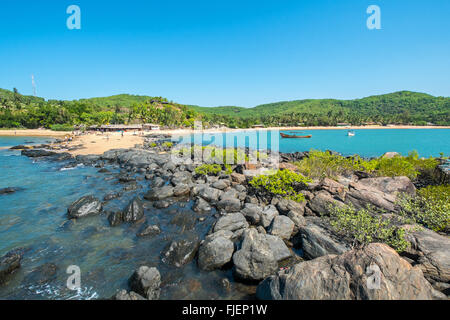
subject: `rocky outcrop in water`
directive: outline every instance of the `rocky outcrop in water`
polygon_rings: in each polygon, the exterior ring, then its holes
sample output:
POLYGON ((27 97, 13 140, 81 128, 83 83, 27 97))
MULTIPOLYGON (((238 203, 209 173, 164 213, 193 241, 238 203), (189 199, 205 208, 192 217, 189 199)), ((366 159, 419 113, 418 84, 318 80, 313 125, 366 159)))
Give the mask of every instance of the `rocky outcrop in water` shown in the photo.
POLYGON ((10 251, 0 258, 0 285, 1 285, 8 281, 12 274, 16 272, 20 267, 21 266, 21 262, 24 252, 22 249, 16 249, 10 251))
POLYGON ((99 214, 102 210, 102 202, 92 195, 88 195, 81 198, 77 200, 69 206, 68 210, 68 214, 70 218, 80 218, 85 217, 89 215, 99 214))
POLYGON ((197 236, 193 235, 181 240, 174 240, 166 247, 162 253, 162 261, 168 264, 173 266, 180 267, 192 261, 196 254, 199 247, 200 242, 197 236))
MULTIPOLYGON (((150 268, 146 266, 141 266, 132 275, 129 280, 129 285, 132 290, 138 294, 145 297, 149 300, 158 300, 160 295, 161 276, 158 270, 154 267, 150 268)), ((124 295, 125 299, 128 295, 124 295)))
POLYGON ((4 188, 0 189, 0 195, 7 194, 11 194, 16 192, 22 190, 21 188, 13 187, 6 187, 8 188, 4 188))

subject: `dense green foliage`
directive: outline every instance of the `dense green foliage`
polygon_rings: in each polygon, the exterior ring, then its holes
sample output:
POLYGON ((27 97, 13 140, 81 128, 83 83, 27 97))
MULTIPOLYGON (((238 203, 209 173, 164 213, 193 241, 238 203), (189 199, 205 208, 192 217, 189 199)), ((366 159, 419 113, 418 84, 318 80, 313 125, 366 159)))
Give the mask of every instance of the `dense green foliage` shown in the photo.
POLYGON ((260 175, 253 178, 249 183, 253 187, 260 190, 264 190, 272 195, 276 195, 299 202, 305 201, 304 195, 299 191, 305 188, 311 180, 307 178, 300 174, 298 174, 289 170, 278 170, 275 174, 267 175, 260 175))
POLYGON ((404 229, 391 225, 390 221, 370 212, 370 208, 357 210, 352 206, 347 206, 339 207, 335 206, 330 208, 329 216, 327 217, 334 230, 339 234, 352 240, 353 241, 353 245, 357 247, 366 245, 373 242, 380 242, 385 243, 397 251, 402 252, 408 247, 409 243, 406 239, 406 232, 404 229))
POLYGON ((325 151, 311 150, 309 156, 296 163, 301 173, 306 176, 315 179, 321 179, 326 177, 335 179, 340 175, 350 174, 354 171, 359 170, 363 171, 367 169, 368 163, 358 156, 348 158, 325 151))
POLYGON ((370 173, 376 176, 406 176, 413 180, 422 172, 426 172, 434 170, 438 164, 437 160, 432 158, 426 159, 419 159, 418 155, 416 151, 410 152, 407 157, 398 156, 391 158, 384 158, 382 157, 369 160, 365 160, 358 156, 349 157, 345 157, 325 151, 310 150, 309 156, 295 163, 301 173, 308 177, 316 179, 321 179, 326 177, 335 179, 340 175, 344 175, 349 174, 355 171, 362 171, 370 173))
POLYGON ((186 106, 169 102, 165 99, 160 97, 137 96, 131 95, 120 95, 102 98, 96 98, 71 101, 52 100, 46 101, 41 98, 20 95, 17 91, 0 90, 0 127, 15 128, 35 128, 42 127, 49 128, 53 125, 63 125, 67 126, 80 125, 93 125, 135 123, 154 123, 170 127, 192 127, 197 114, 186 106))
POLYGON ((431 186, 418 190, 416 197, 406 196, 408 195, 402 195, 399 199, 398 203, 401 208, 402 215, 412 218, 416 222, 426 227, 435 231, 446 231, 450 230, 450 185, 442 185, 438 186, 431 186))
POLYGON ((222 171, 222 169, 221 165, 217 164, 203 164, 195 168, 195 173, 199 175, 206 175, 204 176, 211 175, 216 175, 222 171))
POLYGON ((48 127, 54 124, 78 125, 130 123, 141 122, 154 123, 171 127, 192 127, 194 120, 202 120, 204 127, 222 123, 227 126, 245 128, 261 123, 267 126, 296 126, 300 125, 317 126, 328 126, 343 122, 358 125, 366 123, 393 124, 409 124, 424 125, 429 122, 439 125, 450 125, 450 97, 435 97, 425 94, 405 91, 353 100, 314 99, 281 102, 257 106, 253 108, 231 107, 220 107, 210 108, 177 104, 160 97, 141 96, 124 94, 107 97, 76 100, 72 101, 52 100, 46 101, 42 98, 21 95, 17 90, 11 91, 0 89, 0 127, 23 127, 27 128, 48 127))
POLYGON ((438 125, 450 125, 450 97, 435 97, 425 94, 406 91, 352 100, 314 99, 281 102, 257 106, 253 108, 225 107, 208 108, 192 106, 194 110, 205 115, 204 119, 213 123, 223 122, 231 127, 247 127, 261 123, 267 126, 296 126, 300 125, 311 126, 334 126, 340 123, 350 123, 354 125, 360 125, 365 123, 392 124, 406 124, 425 125, 429 122, 438 125))

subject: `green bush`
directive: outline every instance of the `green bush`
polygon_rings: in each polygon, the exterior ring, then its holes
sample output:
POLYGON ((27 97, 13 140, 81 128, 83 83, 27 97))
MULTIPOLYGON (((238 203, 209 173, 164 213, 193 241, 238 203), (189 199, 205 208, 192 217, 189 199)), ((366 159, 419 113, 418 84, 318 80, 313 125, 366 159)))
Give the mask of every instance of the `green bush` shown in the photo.
POLYGON ((195 173, 201 175, 217 175, 220 171, 221 173, 222 169, 221 165, 217 164, 204 164, 195 168, 195 173))
POLYGON ((331 206, 328 218, 331 225, 337 233, 354 241, 352 246, 361 247, 373 242, 381 242, 387 244, 400 253, 409 247, 409 243, 406 239, 406 232, 404 229, 391 225, 390 221, 386 220, 379 216, 371 214, 370 208, 357 210, 352 206, 342 206, 344 207, 331 206))
POLYGON ((450 229, 450 185, 443 185, 439 186, 431 186, 418 190, 416 198, 406 195, 399 196, 398 205, 400 206, 402 215, 412 218, 416 222, 426 227, 435 231, 444 231, 450 229))
POLYGON ((148 145, 152 148, 153 148, 157 146, 158 145, 154 142, 152 142, 148 145))
POLYGON ((162 145, 163 147, 168 148, 172 148, 173 147, 173 143, 171 142, 164 142, 162 145))
POLYGON ((302 174, 314 179, 321 179, 326 177, 335 179, 339 176, 349 174, 355 171, 362 171, 370 173, 376 176, 406 176, 411 179, 415 179, 419 173, 429 173, 435 169, 438 164, 437 160, 432 158, 426 159, 419 159, 416 151, 410 152, 407 157, 398 156, 391 158, 380 158, 369 160, 365 160, 358 156, 346 157, 316 150, 311 150, 309 156, 295 163, 302 174))
POLYGON ((289 170, 278 170, 275 174, 269 175, 260 175, 253 178, 249 183, 253 187, 257 189, 265 191, 272 195, 278 195, 284 198, 293 200, 299 202, 304 201, 304 195, 298 191, 305 188, 311 180, 307 178, 300 174, 298 174, 289 170))
POLYGON ((378 176, 388 176, 392 177, 399 176, 406 176, 411 179, 416 178, 419 173, 411 162, 407 161, 404 157, 397 156, 392 158, 384 158, 372 160, 372 162, 376 163, 375 168, 375 174, 378 176))
POLYGON ((305 158, 300 161, 295 163, 303 175, 315 179, 321 179, 326 177, 331 178, 336 178, 340 175, 349 174, 357 170, 369 171, 373 170, 368 162, 362 159, 358 156, 348 158, 325 151, 311 150, 308 157, 305 158))
POLYGON ((71 125, 61 124, 55 124, 50 126, 50 129, 54 131, 73 131, 74 129, 75 128, 71 125))

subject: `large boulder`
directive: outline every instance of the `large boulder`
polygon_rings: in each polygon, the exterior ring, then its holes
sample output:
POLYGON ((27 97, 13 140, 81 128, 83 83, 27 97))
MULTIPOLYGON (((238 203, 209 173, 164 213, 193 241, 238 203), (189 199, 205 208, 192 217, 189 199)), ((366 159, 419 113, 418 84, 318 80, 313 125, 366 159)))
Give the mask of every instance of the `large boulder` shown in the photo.
POLYGON ((276 204, 276 207, 280 214, 285 215, 286 215, 291 211, 293 211, 299 214, 299 215, 303 215, 304 214, 304 210, 306 203, 305 201, 301 202, 301 203, 288 199, 281 198, 276 204))
POLYGON ((180 267, 190 262, 195 256, 199 247, 200 242, 196 236, 191 236, 181 240, 174 240, 166 247, 162 253, 162 261, 168 264, 173 266, 180 267))
POLYGON ((289 240, 291 237, 295 225, 294 223, 289 217, 280 215, 274 218, 270 227, 269 232, 272 235, 278 236, 283 239, 289 240))
POLYGON ((135 222, 141 220, 144 216, 144 209, 142 201, 139 197, 135 197, 134 199, 130 201, 130 202, 125 209, 122 216, 124 222, 135 222))
POLYGON ((180 172, 175 172, 173 176, 172 177, 171 182, 173 186, 176 186, 181 184, 188 185, 192 183, 192 174, 186 171, 178 171, 180 172))
POLYGON ((331 206, 342 206, 345 204, 339 200, 335 199, 330 193, 325 190, 322 190, 316 193, 315 193, 313 198, 308 202, 308 206, 311 210, 313 212, 317 215, 325 214, 329 212, 331 206))
POLYGON ((297 264, 288 271, 281 271, 277 274, 267 278, 258 286, 257 295, 258 299, 292 300, 395 300, 401 299, 406 300, 428 300, 433 299, 435 293, 428 281, 424 277, 420 268, 412 266, 387 245, 376 243, 372 243, 363 249, 349 251, 339 256, 329 255, 297 264))
POLYGON ((298 232, 294 238, 294 245, 301 248, 306 258, 311 259, 331 254, 341 254, 351 249, 350 244, 346 242, 340 237, 336 236, 333 232, 330 226, 319 218, 313 217, 306 217, 306 225, 298 227, 298 232))
POLYGON ((236 212, 240 211, 241 207, 241 203, 239 199, 235 198, 226 198, 221 200, 217 203, 217 207, 221 210, 225 212, 236 212))
POLYGON ((207 201, 200 197, 197 197, 197 198, 192 208, 195 212, 203 213, 208 212, 212 210, 212 208, 207 201))
POLYGON ((345 202, 348 204, 352 204, 357 208, 363 208, 370 205, 392 212, 395 211, 395 203, 397 199, 397 195, 400 193, 406 193, 411 195, 415 195, 415 188, 409 178, 405 177, 380 177, 376 178, 372 178, 362 179, 357 182, 353 182, 349 184, 349 190, 346 196, 345 202))
POLYGON ((179 196, 185 196, 190 194, 190 188, 187 184, 179 183, 174 187, 173 192, 174 196, 178 197, 179 196))
POLYGON ((88 195, 81 198, 77 200, 70 205, 68 209, 68 213, 69 217, 74 218, 79 218, 94 214, 99 214, 102 210, 102 205, 101 201, 92 195, 88 195))
POLYGON ((423 228, 407 234, 407 236, 411 244, 411 245, 407 252, 407 256, 413 259, 423 272, 426 278, 433 282, 450 283, 450 240, 448 237, 440 235, 428 229, 423 228))
POLYGON ((141 266, 132 275, 129 280, 129 285, 132 290, 150 300, 155 300, 159 299, 160 292, 161 278, 160 274, 157 268, 150 268, 146 266, 141 266))
POLYGON ((239 279, 254 281, 263 279, 277 271, 278 267, 278 263, 267 240, 265 235, 260 233, 255 228, 249 228, 244 233, 244 238, 240 250, 234 253, 233 257, 234 269, 235 274, 239 279))
POLYGON ((209 187, 205 187, 201 189, 198 194, 205 200, 211 202, 217 202, 223 192, 223 191, 220 190, 215 188, 209 187))
POLYGON ((257 225, 260 223, 262 212, 263 211, 261 207, 260 208, 257 204, 249 203, 245 203, 244 207, 241 211, 241 212, 245 217, 249 223, 253 225, 257 225))
POLYGON ((216 232, 222 230, 226 230, 231 231, 233 232, 237 230, 246 228, 249 226, 248 223, 245 218, 241 213, 237 212, 238 213, 230 213, 223 216, 218 220, 214 226, 214 232, 216 232))
POLYGON ((11 275, 18 269, 20 268, 23 255, 23 250, 19 249, 15 249, 15 250, 10 251, 0 258, 0 285, 6 282, 11 275))
POLYGON ((291 257, 292 257, 292 253, 281 238, 277 236, 265 234, 265 238, 276 261, 279 262, 291 257))
POLYGON ((154 201, 158 200, 162 200, 173 196, 174 194, 174 187, 167 185, 168 186, 158 187, 154 188, 144 195, 144 199, 154 201))
POLYGON ((276 208, 276 207, 272 205, 267 205, 263 210, 261 214, 260 224, 265 228, 268 228, 271 224, 274 218, 279 215, 279 213, 276 208))
POLYGON ((232 241, 222 236, 212 236, 214 237, 207 238, 202 244, 199 249, 198 260, 198 264, 200 269, 210 271, 219 268, 223 266, 231 260, 234 250, 234 245, 232 241))
POLYGON ((410 194, 408 195, 414 196, 416 192, 416 188, 409 178, 405 176, 400 176, 398 177, 380 177, 374 178, 360 179, 358 182, 363 185, 374 188, 384 193, 392 194, 405 193, 410 194))

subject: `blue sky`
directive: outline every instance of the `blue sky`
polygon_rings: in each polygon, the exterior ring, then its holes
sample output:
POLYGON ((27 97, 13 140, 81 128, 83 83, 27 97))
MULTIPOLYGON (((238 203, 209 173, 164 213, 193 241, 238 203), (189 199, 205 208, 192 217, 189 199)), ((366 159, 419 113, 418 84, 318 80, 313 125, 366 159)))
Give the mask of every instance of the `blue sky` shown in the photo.
POLYGON ((338 98, 347 99, 404 90, 424 92, 439 96, 450 96, 450 0, 418 0, 317 0, 255 1, 251 0, 203 1, 150 0, 142 1, 77 1, 73 0, 44 1, 2 0, 0 4, 0 88, 11 89, 15 86, 22 94, 32 94, 31 74, 35 75, 39 97, 60 99, 76 99, 125 93, 161 96, 182 103, 208 106, 229 105, 250 106, 277 101, 310 98, 338 98), (371 3, 381 7, 381 30, 368 30, 366 26, 367 8, 371 3), (74 4, 81 8, 81 30, 68 30, 66 26, 67 7, 74 4))

